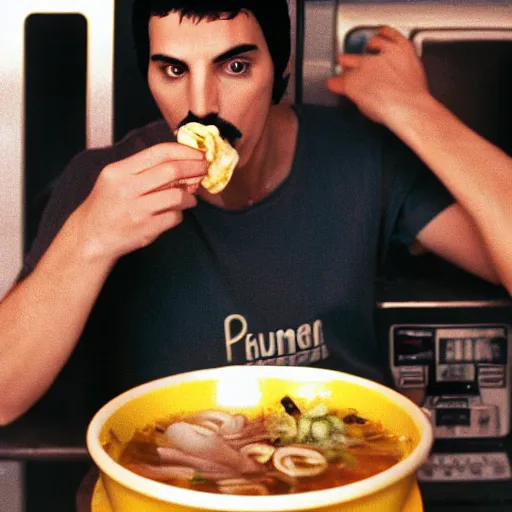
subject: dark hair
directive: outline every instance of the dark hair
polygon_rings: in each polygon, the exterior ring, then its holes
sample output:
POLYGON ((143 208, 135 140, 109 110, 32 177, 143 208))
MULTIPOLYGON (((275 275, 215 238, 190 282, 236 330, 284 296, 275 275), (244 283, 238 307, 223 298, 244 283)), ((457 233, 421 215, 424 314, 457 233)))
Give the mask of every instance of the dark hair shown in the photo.
POLYGON ((181 16, 199 20, 204 19, 210 20, 227 19, 234 19, 240 12, 249 11, 254 15, 260 25, 266 40, 274 66, 274 79, 272 101, 277 104, 282 98, 289 82, 289 75, 284 76, 291 51, 290 19, 287 0, 275 0, 266 6, 264 0, 251 0, 245 1, 227 0, 134 0, 132 15, 132 28, 138 65, 141 72, 146 77, 149 63, 149 39, 148 28, 150 16, 158 16, 163 17, 172 12, 178 12, 181 16))

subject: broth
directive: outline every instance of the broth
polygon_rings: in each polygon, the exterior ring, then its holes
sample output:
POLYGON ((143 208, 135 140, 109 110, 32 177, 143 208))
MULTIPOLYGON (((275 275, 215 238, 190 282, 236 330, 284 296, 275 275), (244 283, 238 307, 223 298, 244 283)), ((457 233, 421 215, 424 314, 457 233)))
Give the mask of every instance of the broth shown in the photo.
POLYGON ((290 397, 284 397, 281 401, 282 407, 254 419, 220 410, 211 410, 173 416, 156 422, 136 432, 123 448, 118 462, 126 468, 144 477, 171 485, 212 493, 247 495, 279 495, 319 490, 350 484, 384 471, 399 462, 409 452, 409 441, 384 429, 380 422, 360 417, 355 409, 331 410, 322 404, 301 411, 290 397))

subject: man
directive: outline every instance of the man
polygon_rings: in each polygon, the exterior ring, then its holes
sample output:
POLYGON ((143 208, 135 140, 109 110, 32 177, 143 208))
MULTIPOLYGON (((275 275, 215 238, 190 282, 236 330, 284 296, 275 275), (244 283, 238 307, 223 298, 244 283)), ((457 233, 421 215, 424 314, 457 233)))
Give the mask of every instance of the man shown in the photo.
POLYGON ((1 424, 7 424, 30 408, 52 384, 83 334, 113 385, 102 399, 140 382, 177 372, 227 364, 301 364, 334 367, 383 381, 372 326, 374 272, 380 244, 385 248, 391 236, 418 243, 479 276, 512 289, 512 210, 512 159, 465 127, 430 96, 421 66, 409 43, 391 28, 384 28, 368 45, 375 53, 359 56, 339 56, 345 72, 329 81, 328 88, 351 99, 361 111, 279 104, 286 82, 286 67, 289 56, 289 25, 286 0, 275 1, 270 9, 260 2, 213 2, 138 0, 135 6, 135 29, 142 67, 146 69, 149 87, 165 119, 136 131, 113 147, 78 154, 63 174, 43 218, 38 235, 19 280, 0 306, 1 424), (174 142, 174 130, 191 119, 215 123, 239 152, 240 160, 228 188, 214 196, 198 185, 207 172, 203 152, 174 142), (388 183, 384 237, 379 239, 381 179, 388 183), (412 154, 411 149, 432 169, 428 172, 412 154))

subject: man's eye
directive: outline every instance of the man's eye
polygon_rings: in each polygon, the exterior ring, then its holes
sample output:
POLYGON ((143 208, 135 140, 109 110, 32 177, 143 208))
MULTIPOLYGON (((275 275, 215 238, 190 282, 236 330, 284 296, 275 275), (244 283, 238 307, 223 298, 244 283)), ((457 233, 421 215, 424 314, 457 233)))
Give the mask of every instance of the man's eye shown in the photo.
POLYGON ((228 72, 231 74, 237 75, 242 74, 248 71, 249 67, 249 65, 247 62, 239 60, 235 60, 237 61, 233 61, 228 64, 228 72))
POLYGON ((164 69, 164 73, 169 77, 174 78, 181 76, 184 72, 184 71, 180 66, 174 65, 168 65, 163 68, 164 69))

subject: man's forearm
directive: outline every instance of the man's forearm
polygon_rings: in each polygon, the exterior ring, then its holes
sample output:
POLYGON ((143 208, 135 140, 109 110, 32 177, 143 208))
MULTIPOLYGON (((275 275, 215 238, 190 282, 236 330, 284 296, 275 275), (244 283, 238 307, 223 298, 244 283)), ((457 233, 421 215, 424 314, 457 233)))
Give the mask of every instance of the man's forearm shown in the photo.
POLYGON ((0 305, 0 387, 0 424, 9 423, 29 409, 48 389, 68 359, 75 346, 98 295, 113 263, 86 254, 75 230, 72 215, 32 273, 6 296, 0 305))
POLYGON ((389 122, 388 127, 409 146, 441 180, 459 203, 472 217, 484 240, 502 284, 512 293, 512 158, 467 127, 440 103, 431 98, 425 98, 418 102, 412 109, 397 112, 389 122))

